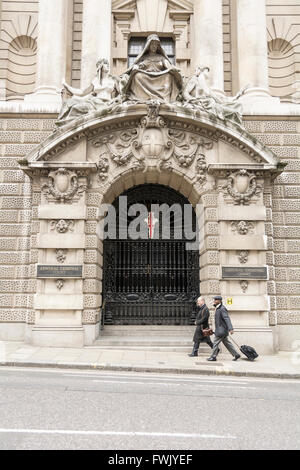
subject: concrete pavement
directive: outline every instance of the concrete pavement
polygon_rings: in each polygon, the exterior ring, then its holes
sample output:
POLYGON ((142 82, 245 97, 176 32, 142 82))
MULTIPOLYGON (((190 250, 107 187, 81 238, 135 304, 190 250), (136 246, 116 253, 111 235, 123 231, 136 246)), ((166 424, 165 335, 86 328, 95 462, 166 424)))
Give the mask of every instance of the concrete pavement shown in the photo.
POLYGON ((154 372, 187 374, 222 375, 279 378, 287 378, 300 379, 300 351, 290 352, 281 352, 275 355, 261 356, 252 363, 243 357, 234 363, 231 356, 225 353, 220 353, 217 362, 206 362, 207 355, 202 353, 197 357, 188 357, 186 352, 178 352, 154 351, 142 349, 131 350, 106 348, 94 346, 88 346, 81 348, 60 348, 38 347, 19 342, 12 342, 0 341, 0 366, 45 367, 90 369, 126 371, 154 372))

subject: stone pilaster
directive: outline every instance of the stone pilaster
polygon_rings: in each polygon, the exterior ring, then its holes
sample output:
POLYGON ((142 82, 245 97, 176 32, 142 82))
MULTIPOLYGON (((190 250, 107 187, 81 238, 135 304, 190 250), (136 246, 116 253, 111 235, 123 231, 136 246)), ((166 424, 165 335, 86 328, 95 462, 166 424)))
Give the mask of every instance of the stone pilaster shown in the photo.
POLYGON ((55 164, 48 164, 48 168, 24 167, 25 172, 31 175, 33 191, 33 215, 31 249, 32 247, 31 266, 32 281, 36 284, 34 290, 35 294, 34 299, 35 319, 32 315, 28 322, 33 324, 31 340, 33 344, 48 346, 72 347, 79 347, 85 345, 85 333, 83 325, 84 317, 83 313, 84 307, 89 306, 93 307, 95 294, 89 295, 90 291, 97 292, 99 288, 99 281, 92 279, 85 279, 87 272, 84 268, 84 250, 90 245, 96 226, 96 222, 87 222, 86 195, 90 173, 93 169, 93 164, 85 164, 84 142, 79 142, 76 150, 83 161, 76 164, 64 163, 64 167, 59 167, 55 164), (58 269, 62 272, 61 276, 52 272, 58 269), (41 269, 47 270, 46 274, 42 273, 41 269))
POLYGON ((262 172, 248 172, 243 174, 243 170, 236 172, 217 171, 211 170, 211 173, 215 175, 218 191, 217 206, 217 227, 219 250, 219 261, 218 272, 220 289, 218 293, 222 295, 223 301, 230 313, 233 326, 236 331, 237 341, 242 344, 247 342, 247 335, 251 332, 253 336, 251 345, 266 354, 274 352, 273 333, 270 324, 270 297, 273 284, 269 282, 269 275, 273 276, 272 266, 270 271, 267 257, 268 249, 268 238, 266 234, 267 218, 267 213, 263 197, 263 190, 265 178, 262 172), (247 182, 245 175, 255 181, 256 189, 245 199, 239 197, 246 194, 245 187, 239 184, 247 182), (267 268, 267 278, 245 274, 250 270, 259 266, 267 268), (236 276, 231 277, 224 272, 223 268, 235 270, 236 276), (232 181, 233 193, 227 181, 232 181))
POLYGON ((83 286, 84 298, 84 307, 82 320, 85 333, 85 344, 92 344, 99 334, 99 323, 102 319, 102 288, 103 266, 103 243, 99 236, 98 230, 99 218, 99 207, 102 201, 102 197, 97 186, 97 177, 93 175, 94 182, 89 189, 86 200, 87 208, 86 237, 86 248, 84 254, 84 282, 83 286))
POLYGON ((210 75, 212 78, 211 88, 220 91, 224 91, 223 50, 223 36, 222 13, 222 0, 199 0, 194 3, 194 40, 193 47, 194 67, 201 65, 208 66, 210 69, 210 75))
POLYGON ((81 88, 86 88, 91 82, 91 78, 96 74, 96 63, 99 58, 106 58, 110 63, 111 51, 111 0, 83 0, 83 12, 82 35, 81 77, 81 88))
POLYGON ((268 97, 270 96, 268 86, 268 66, 267 43, 266 12, 265 2, 260 0, 238 0, 235 2, 236 14, 236 35, 238 82, 237 86, 239 89, 249 84, 249 86, 244 99, 249 95, 268 97))
POLYGON ((63 79, 66 77, 67 67, 67 60, 68 40, 69 30, 67 26, 71 12, 71 0, 39 0, 38 28, 38 43, 36 88, 33 94, 25 95, 25 102, 35 102, 61 104, 61 91, 63 79))

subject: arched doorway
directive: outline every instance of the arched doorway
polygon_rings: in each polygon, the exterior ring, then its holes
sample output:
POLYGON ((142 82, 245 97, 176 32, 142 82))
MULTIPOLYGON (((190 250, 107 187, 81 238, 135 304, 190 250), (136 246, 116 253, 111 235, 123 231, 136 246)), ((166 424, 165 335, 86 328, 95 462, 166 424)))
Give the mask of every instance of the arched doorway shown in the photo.
POLYGON ((195 300, 199 293, 199 253, 198 246, 194 243, 197 224, 195 212, 188 200, 174 189, 158 184, 143 184, 129 189, 119 196, 114 202, 116 217, 115 235, 105 239, 103 246, 103 302, 104 324, 139 325, 184 325, 193 324, 195 316, 195 300))

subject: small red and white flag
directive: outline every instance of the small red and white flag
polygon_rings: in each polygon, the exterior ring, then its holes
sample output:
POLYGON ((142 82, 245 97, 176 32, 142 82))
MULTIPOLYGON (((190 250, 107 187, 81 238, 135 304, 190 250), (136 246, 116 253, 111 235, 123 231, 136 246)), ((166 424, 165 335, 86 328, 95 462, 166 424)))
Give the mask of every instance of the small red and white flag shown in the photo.
POLYGON ((145 219, 145 222, 147 222, 148 230, 148 236, 151 240, 152 239, 154 234, 154 230, 155 226, 158 221, 158 219, 156 219, 153 212, 149 212, 148 215, 147 219, 145 219))

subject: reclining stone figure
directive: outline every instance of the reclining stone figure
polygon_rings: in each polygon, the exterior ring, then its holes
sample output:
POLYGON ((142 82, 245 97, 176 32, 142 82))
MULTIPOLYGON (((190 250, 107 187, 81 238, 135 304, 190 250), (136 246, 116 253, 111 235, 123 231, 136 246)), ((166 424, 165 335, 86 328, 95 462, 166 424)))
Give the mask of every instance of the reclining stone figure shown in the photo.
POLYGON ((208 81, 209 67, 198 67, 195 71, 195 73, 187 82, 182 93, 183 102, 183 106, 193 108, 199 108, 205 111, 209 114, 222 120, 227 120, 232 121, 239 125, 243 125, 242 120, 242 105, 238 101, 239 97, 243 95, 247 87, 245 87, 237 93, 235 97, 221 96, 213 92, 207 83, 208 81))
POLYGON ((99 59, 96 65, 97 69, 97 74, 89 86, 83 90, 71 87, 67 83, 63 82, 63 91, 66 91, 73 96, 65 101, 64 101, 56 123, 58 126, 81 116, 97 110, 103 110, 103 112, 111 110, 113 106, 119 102, 119 79, 109 74, 109 62, 105 59, 99 59))

